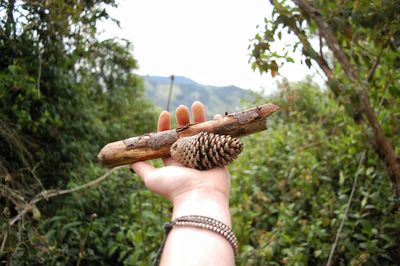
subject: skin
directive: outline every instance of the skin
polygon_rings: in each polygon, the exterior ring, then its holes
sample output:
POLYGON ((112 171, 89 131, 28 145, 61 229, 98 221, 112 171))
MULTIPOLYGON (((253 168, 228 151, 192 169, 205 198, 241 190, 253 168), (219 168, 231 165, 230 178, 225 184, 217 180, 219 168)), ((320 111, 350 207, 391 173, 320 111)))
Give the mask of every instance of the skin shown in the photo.
MULTIPOLYGON (((184 167, 170 158, 163 158, 164 167, 158 169, 147 163, 143 162, 134 163, 130 166, 140 177, 149 190, 170 200, 173 206, 172 220, 185 215, 202 215, 216 219, 231 227, 231 216, 229 208, 230 177, 227 168, 215 168, 205 171, 201 171, 184 167)), ((216 233, 207 230, 189 227, 175 227, 168 236, 161 260, 161 265, 234 265, 234 253, 232 247, 226 239, 216 233)), ((178 127, 190 124, 189 108, 181 104, 176 110, 176 121, 178 127)), ((197 101, 192 104, 191 110, 194 123, 200 123, 206 121, 204 105, 197 101)), ((166 111, 162 111, 158 119, 158 131, 170 130, 171 115, 166 111)), ((219 119, 220 115, 213 118, 219 119)))

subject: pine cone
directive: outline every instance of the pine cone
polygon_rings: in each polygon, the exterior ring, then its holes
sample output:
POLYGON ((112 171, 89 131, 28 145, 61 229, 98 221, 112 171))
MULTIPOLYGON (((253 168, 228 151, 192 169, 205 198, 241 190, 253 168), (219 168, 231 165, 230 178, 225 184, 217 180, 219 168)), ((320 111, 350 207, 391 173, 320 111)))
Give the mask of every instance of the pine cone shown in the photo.
POLYGON ((204 132, 202 132, 196 135, 179 139, 171 146, 170 152, 173 159, 187 167, 203 170, 209 169, 217 166, 221 167, 226 165, 233 161, 243 149, 243 145, 239 138, 233 138, 228 135, 221 135, 204 132))

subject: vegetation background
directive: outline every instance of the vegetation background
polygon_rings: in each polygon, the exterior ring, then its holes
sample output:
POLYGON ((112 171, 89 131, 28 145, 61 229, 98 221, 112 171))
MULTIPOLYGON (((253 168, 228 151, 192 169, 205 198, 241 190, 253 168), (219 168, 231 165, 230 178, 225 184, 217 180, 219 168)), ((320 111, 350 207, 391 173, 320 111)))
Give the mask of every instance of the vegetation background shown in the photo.
MULTIPOLYGON (((243 108, 266 102, 277 103, 282 109, 269 119, 269 130, 245 138, 246 151, 229 167, 233 178, 231 204, 235 230, 241 246, 237 265, 400 265, 400 240, 399 179, 398 173, 400 141, 400 3, 396 1, 318 1, 273 1, 273 20, 267 20, 251 43, 253 68, 277 76, 281 65, 300 60, 310 67, 317 67, 326 78, 329 89, 320 88, 309 79, 292 84, 283 81, 275 95, 260 95, 244 104, 243 108), (280 42, 286 35, 296 36, 297 42, 274 51, 271 44, 280 42), (303 55, 299 59, 291 56, 296 49, 303 55)), ((95 156, 101 147, 109 141, 154 131, 158 109, 144 97, 143 80, 133 73, 138 65, 131 53, 132 44, 125 40, 115 39, 100 41, 96 38, 96 22, 110 18, 105 8, 117 5, 113 0, 28 1, 0 0, 0 203, 2 212, 0 238, 1 261, 9 265, 148 265, 154 256, 162 237, 162 224, 170 218, 170 204, 146 190, 125 167, 109 172, 96 163, 95 156)))

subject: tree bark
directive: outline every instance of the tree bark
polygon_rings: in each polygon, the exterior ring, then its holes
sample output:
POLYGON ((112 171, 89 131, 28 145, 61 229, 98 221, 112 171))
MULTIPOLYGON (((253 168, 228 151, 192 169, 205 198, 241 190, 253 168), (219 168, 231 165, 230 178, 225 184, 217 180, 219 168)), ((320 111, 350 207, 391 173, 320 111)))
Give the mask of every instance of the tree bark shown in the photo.
POLYGON ((13 14, 15 6, 15 0, 9 0, 7 7, 7 19, 5 25, 5 34, 9 40, 13 38, 11 37, 15 37, 15 22, 13 14), (12 35, 13 33, 13 36, 12 35))
POLYGON ((383 131, 377 119, 369 100, 366 86, 359 80, 359 74, 354 66, 351 64, 346 55, 341 48, 334 34, 330 29, 328 24, 318 10, 308 4, 307 1, 301 0, 295 0, 300 9, 312 19, 315 21, 319 30, 321 35, 325 38, 328 46, 333 53, 338 62, 339 62, 348 78, 356 85, 356 89, 364 111, 364 114, 373 131, 377 150, 384 157, 391 180, 397 197, 400 197, 400 161, 395 151, 383 131))
POLYGON ((98 155, 98 160, 104 165, 108 167, 113 167, 136 162, 170 156, 170 148, 173 143, 180 138, 195 135, 201 132, 206 132, 224 135, 230 135, 234 137, 239 137, 265 130, 267 127, 266 123, 267 117, 279 109, 277 105, 269 103, 237 113, 227 114, 220 119, 192 125, 188 125, 184 127, 156 133, 149 133, 144 135, 110 143, 103 148, 98 155))

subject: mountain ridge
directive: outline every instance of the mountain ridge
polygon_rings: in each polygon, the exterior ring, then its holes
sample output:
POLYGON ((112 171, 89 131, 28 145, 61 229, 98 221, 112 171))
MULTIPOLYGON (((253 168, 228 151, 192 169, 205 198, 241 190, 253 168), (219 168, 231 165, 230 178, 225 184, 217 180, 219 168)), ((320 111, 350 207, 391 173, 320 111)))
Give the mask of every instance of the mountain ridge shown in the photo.
MULTIPOLYGON (((181 104, 183 104, 189 107, 195 101, 200 101, 205 105, 207 118, 211 119, 213 115, 217 113, 222 114, 226 112, 233 112, 243 110, 243 102, 248 102, 253 100, 255 96, 254 92, 233 85, 225 86, 204 85, 184 76, 175 76, 174 80, 174 84, 171 96, 170 110, 173 110, 181 104)), ((143 76, 145 91, 145 96, 161 109, 166 109, 166 107, 171 79, 170 77, 145 75, 147 76, 143 76)))

